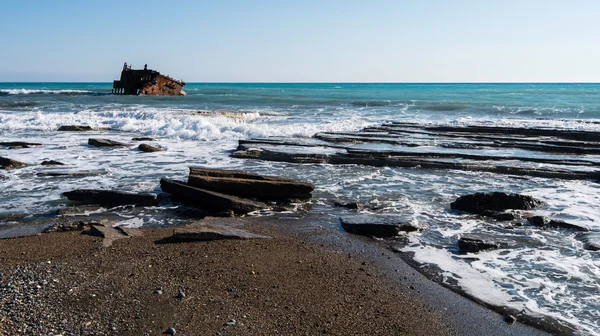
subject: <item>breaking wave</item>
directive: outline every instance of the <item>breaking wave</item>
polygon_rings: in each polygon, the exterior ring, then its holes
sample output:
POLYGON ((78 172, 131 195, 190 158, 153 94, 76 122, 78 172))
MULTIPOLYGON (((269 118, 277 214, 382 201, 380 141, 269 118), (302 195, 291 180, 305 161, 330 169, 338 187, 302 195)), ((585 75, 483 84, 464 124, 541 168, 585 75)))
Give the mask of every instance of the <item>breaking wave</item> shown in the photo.
POLYGON ((0 95, 16 95, 39 94, 90 94, 94 91, 85 90, 63 89, 59 90, 39 89, 19 89, 0 89, 0 95))

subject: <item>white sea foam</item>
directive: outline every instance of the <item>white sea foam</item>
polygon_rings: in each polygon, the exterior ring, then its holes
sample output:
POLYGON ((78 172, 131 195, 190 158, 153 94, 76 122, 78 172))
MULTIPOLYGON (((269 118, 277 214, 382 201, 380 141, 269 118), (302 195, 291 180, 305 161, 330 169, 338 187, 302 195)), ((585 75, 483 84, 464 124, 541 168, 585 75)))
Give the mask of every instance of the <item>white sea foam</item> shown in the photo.
POLYGON ((63 89, 59 90, 41 89, 25 89, 21 88, 19 89, 0 89, 0 93, 11 95, 16 95, 39 94, 67 94, 86 93, 90 93, 93 91, 85 90, 63 89))

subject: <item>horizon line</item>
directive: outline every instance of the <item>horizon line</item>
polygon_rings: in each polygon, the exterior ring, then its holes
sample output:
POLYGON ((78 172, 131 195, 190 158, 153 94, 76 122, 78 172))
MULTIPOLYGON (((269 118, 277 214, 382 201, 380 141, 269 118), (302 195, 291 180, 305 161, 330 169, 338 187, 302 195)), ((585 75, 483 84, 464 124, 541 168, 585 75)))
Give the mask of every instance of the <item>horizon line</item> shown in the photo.
MULTIPOLYGON (((600 84, 600 82, 588 82, 584 81, 580 82, 547 81, 533 82, 526 81, 522 82, 496 81, 484 82, 486 81, 477 81, 471 82, 467 81, 463 82, 415 82, 375 82, 371 81, 359 82, 333 82, 325 81, 321 82, 299 81, 275 81, 271 82, 267 81, 258 81, 254 82, 250 81, 215 81, 203 82, 189 81, 184 84, 600 84)), ((32 84, 45 83, 49 84, 68 83, 77 83, 84 84, 93 83, 112 84, 112 81, 32 81, 0 81, 0 84, 10 84, 21 83, 32 84)))

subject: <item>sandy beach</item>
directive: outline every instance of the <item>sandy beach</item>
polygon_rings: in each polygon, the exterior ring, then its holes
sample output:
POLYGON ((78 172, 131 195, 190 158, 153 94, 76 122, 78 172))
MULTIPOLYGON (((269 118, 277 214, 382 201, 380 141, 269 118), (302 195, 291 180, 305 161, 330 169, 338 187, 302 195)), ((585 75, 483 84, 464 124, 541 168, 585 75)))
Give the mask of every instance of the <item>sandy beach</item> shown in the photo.
POLYGON ((345 235, 311 224, 311 219, 278 219, 270 217, 249 217, 245 218, 208 218, 202 221, 244 228, 274 238, 251 240, 225 240, 168 244, 156 244, 173 233, 173 228, 143 230, 143 236, 119 240, 104 248, 101 239, 72 231, 0 240, 0 260, 1 284, 0 333, 6 335, 159 335, 171 328, 179 335, 305 335, 324 334, 347 335, 466 335, 470 334, 507 335, 544 334, 532 328, 518 324, 507 325, 501 316, 475 304, 426 279, 403 262, 392 252, 364 242, 362 238, 345 235), (395 269, 386 268, 385 260, 393 261, 395 269))

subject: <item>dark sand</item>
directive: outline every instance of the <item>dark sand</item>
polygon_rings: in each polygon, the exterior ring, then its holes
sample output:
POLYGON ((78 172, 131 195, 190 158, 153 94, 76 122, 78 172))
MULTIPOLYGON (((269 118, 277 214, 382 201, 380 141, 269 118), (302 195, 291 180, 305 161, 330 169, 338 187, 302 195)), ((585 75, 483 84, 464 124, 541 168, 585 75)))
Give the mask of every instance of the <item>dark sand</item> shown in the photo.
POLYGON ((270 240, 237 240, 167 244, 154 244, 158 240, 170 236, 173 228, 144 230, 144 236, 118 240, 109 247, 102 247, 101 239, 72 232, 0 240, 0 335, 38 334, 47 335, 159 335, 170 327, 176 328, 177 335, 312 335, 316 334, 359 335, 540 335, 545 333, 518 323, 510 326, 502 321, 502 317, 428 280, 405 263, 395 254, 359 237, 320 228, 309 220, 261 218, 211 219, 220 223, 243 224, 252 232, 273 236, 270 240), (176 298, 180 288, 185 294, 184 298, 176 298), (233 319, 234 325, 224 325, 233 319), (154 293, 160 287, 162 294, 154 293))

